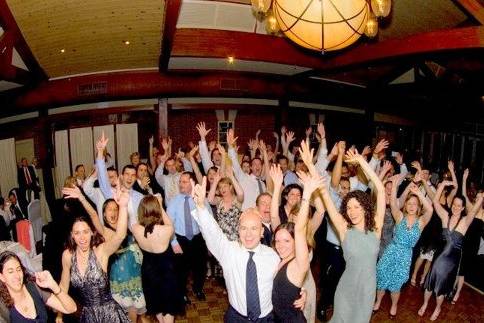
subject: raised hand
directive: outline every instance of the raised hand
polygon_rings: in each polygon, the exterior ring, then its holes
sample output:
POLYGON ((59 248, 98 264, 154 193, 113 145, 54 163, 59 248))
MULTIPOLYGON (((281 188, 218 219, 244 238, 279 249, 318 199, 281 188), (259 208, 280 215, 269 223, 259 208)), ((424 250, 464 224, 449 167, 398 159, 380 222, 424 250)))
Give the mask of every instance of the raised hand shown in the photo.
POLYGON ((338 151, 339 151, 338 147, 338 143, 335 143, 332 148, 329 154, 328 155, 327 159, 330 160, 331 160, 336 156, 338 155, 338 151))
POLYGON ((336 144, 338 144, 338 154, 340 154, 344 155, 346 150, 346 142, 344 141, 340 141, 336 144))
POLYGON ((277 132, 273 132, 273 135, 276 140, 280 139, 279 138, 279 136, 277 132))
POLYGON ((368 146, 365 146, 361 154, 361 155, 366 156, 367 156, 371 153, 371 149, 370 146, 366 145, 368 146))
POLYGON ((116 192, 114 196, 114 200, 115 200, 119 207, 126 207, 128 206, 129 198, 129 191, 123 188, 116 190, 116 192))
POLYGON ((383 163, 381 170, 381 172, 385 172, 386 173, 391 170, 392 166, 391 162, 387 160, 386 159, 383 163))
POLYGON ((167 137, 165 138, 163 138, 161 142, 162 148, 163 148, 165 152, 167 152, 169 148, 169 142, 167 137))
POLYGON ((311 136, 312 132, 312 127, 308 127, 305 132, 306 136, 306 138, 309 138, 311 136))
POLYGON ((232 146, 236 146, 235 145, 237 138, 234 134, 234 130, 233 129, 229 129, 227 133, 227 141, 228 145, 232 146))
POLYGON ((261 131, 259 128, 256 133, 256 140, 258 140, 259 136, 261 132, 261 131))
POLYGON ((323 123, 321 121, 319 124, 318 122, 317 128, 317 132, 319 135, 321 139, 321 140, 325 139, 325 128, 323 123))
POLYGON ((201 185, 196 183, 196 186, 194 180, 190 180, 193 188, 192 191, 192 197, 194 201, 197 208, 200 209, 204 209, 205 207, 205 200, 206 194, 207 180, 206 176, 204 176, 201 185))
POLYGON ((313 157, 314 149, 310 149, 309 144, 309 142, 307 142, 304 140, 302 140, 301 143, 299 150, 300 156, 301 158, 308 167, 313 163, 313 157))
POLYGON ((152 135, 149 139, 149 145, 152 146, 154 142, 154 138, 152 135))
POLYGON ((262 154, 267 153, 267 147, 263 140, 260 140, 258 145, 260 150, 261 150, 262 154))
POLYGON ((298 170, 297 174, 301 181, 303 185, 305 193, 309 195, 309 196, 317 189, 323 186, 325 181, 323 177, 318 174, 314 176, 298 170))
POLYGON ((79 187, 75 186, 73 187, 66 187, 62 188, 62 194, 65 195, 64 198, 72 198, 79 199, 83 197, 84 197, 79 187))
POLYGON ((257 140, 253 139, 250 139, 248 143, 249 149, 253 151, 254 151, 258 148, 258 144, 257 140))
POLYGON ((420 188, 419 190, 418 186, 413 183, 409 184, 409 189, 411 193, 415 195, 419 195, 420 192, 421 194, 420 188))
POLYGON ((218 143, 217 144, 217 148, 222 156, 222 157, 226 155, 226 151, 224 147, 218 143))
POLYGON ((279 164, 273 164, 270 169, 269 174, 274 184, 274 187, 281 187, 283 182, 283 176, 282 171, 279 164))
POLYGON ((373 155, 377 156, 378 155, 384 150, 388 148, 389 144, 389 142, 385 139, 381 139, 377 144, 374 149, 373 151, 373 155))
POLYGON ((293 141, 295 140, 295 135, 293 131, 290 131, 286 133, 286 140, 287 144, 289 144, 293 141))
POLYGON ((197 131, 198 130, 201 140, 201 141, 205 141, 207 134, 212 130, 210 129, 206 130, 205 122, 199 122, 196 127, 197 131))
POLYGON ((421 172, 422 170, 420 163, 418 161, 414 161, 411 163, 411 167, 417 170, 417 172, 421 172))
POLYGON ((141 185, 140 185, 143 189, 147 189, 150 183, 150 178, 147 176, 146 176, 141 179, 141 185))
POLYGON ((286 134, 287 130, 288 129, 284 126, 282 126, 281 129, 281 136, 284 136, 286 134))
POLYGON ((195 145, 190 151, 188 154, 189 158, 194 158, 195 155, 199 147, 197 146, 199 145, 195 145))
POLYGON ((402 182, 406 175, 404 174, 398 173, 400 174, 397 174, 389 178, 389 180, 393 182, 393 185, 400 185, 401 181, 402 182))
POLYGON ((463 180, 466 181, 468 177, 469 173, 469 169, 467 168, 466 168, 463 173, 463 180))
POLYGON ((109 139, 105 137, 104 131, 103 131, 101 136, 98 140, 96 144, 96 149, 103 152, 106 147, 109 140, 109 139))
POLYGON ((449 160, 448 163, 448 167, 449 171, 454 172, 455 172, 454 163, 452 160, 449 160))
POLYGON ((346 153, 345 158, 345 162, 355 164, 359 163, 362 158, 363 158, 358 152, 356 148, 355 149, 351 149, 351 147, 346 153))
POLYGON ((403 154, 399 152, 398 151, 395 157, 396 162, 400 165, 403 164, 403 154))

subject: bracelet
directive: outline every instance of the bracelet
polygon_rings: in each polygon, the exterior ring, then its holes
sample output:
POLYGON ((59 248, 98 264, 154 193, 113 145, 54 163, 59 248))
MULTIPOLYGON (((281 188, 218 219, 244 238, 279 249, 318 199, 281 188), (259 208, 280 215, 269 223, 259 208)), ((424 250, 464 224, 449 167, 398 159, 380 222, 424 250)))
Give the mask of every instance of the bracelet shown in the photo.
POLYGON ((55 292, 53 293, 56 297, 57 296, 62 292, 62 289, 59 285, 59 290, 56 294, 55 292))

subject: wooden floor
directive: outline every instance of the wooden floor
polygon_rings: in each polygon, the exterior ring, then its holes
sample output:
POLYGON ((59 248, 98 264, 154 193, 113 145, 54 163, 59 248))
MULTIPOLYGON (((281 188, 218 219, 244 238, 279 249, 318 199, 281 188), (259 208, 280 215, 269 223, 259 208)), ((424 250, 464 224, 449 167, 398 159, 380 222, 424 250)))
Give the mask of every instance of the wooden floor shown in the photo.
MULTIPOLYGON (((214 279, 207 279, 204 289, 207 298, 204 302, 197 301, 193 294, 189 295, 193 303, 187 307, 187 312, 185 317, 176 317, 176 322, 183 323, 214 322, 222 322, 224 313, 228 305, 227 295, 224 294, 224 290, 214 279)), ((416 314, 423 300, 423 292, 418 288, 409 285, 403 289, 399 304, 399 310, 395 320, 390 320, 388 312, 390 308, 390 298, 387 294, 383 301, 380 309, 373 317, 371 322, 430 322, 429 318, 435 306, 435 298, 431 301, 424 317, 422 319, 416 314)), ((460 299, 456 305, 452 305, 448 302, 444 302, 441 313, 437 322, 455 322, 484 323, 484 296, 466 286, 464 286, 460 299)))

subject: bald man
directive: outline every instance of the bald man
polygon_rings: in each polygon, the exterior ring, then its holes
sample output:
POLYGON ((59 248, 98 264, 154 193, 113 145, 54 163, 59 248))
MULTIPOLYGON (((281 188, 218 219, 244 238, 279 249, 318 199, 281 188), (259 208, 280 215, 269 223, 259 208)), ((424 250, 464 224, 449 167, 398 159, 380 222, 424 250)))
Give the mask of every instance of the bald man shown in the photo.
POLYGON ((204 178, 202 185, 196 185, 193 192, 196 209, 190 212, 199 225, 199 226, 208 248, 218 261, 223 269, 230 305, 224 317, 224 322, 236 323, 241 322, 256 322, 260 323, 273 322, 272 307, 272 291, 273 281, 280 259, 276 252, 271 248, 260 243, 263 232, 261 216, 256 208, 249 208, 242 213, 239 220, 239 241, 229 241, 205 206, 206 179, 204 178))

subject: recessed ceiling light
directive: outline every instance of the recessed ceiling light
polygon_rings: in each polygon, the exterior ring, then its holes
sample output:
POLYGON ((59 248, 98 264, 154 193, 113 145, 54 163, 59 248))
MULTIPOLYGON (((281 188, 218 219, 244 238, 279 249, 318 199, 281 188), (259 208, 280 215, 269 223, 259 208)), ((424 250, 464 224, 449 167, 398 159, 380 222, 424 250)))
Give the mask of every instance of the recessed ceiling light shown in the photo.
POLYGON ((61 53, 65 53, 65 49, 61 49, 60 52, 61 53))
POLYGON ((228 58, 227 59, 229 64, 233 64, 234 62, 234 57, 232 56, 228 56, 228 58))
POLYGON ((126 40, 122 42, 126 45, 129 45, 130 43, 130 41, 128 40, 126 40))

